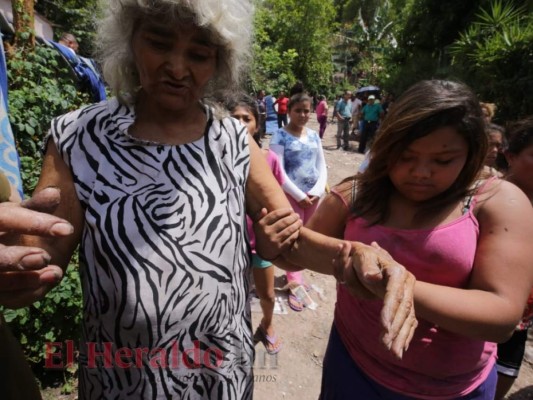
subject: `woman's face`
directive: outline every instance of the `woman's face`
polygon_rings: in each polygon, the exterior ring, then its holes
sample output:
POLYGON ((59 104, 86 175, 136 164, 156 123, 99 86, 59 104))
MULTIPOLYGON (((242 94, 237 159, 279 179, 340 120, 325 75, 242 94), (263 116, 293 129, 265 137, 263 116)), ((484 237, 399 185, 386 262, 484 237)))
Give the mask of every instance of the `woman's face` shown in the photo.
POLYGON ((249 134, 254 135, 258 131, 257 122, 252 112, 247 107, 241 106, 237 106, 231 113, 232 117, 238 120, 244 125, 245 125, 247 129, 249 134))
POLYGON ((502 134, 498 131, 489 131, 489 149, 485 160, 485 164, 490 167, 494 167, 495 166, 497 155, 501 152, 503 144, 503 138, 502 134))
POLYGON ((210 42, 207 33, 192 23, 175 29, 159 26, 155 20, 142 21, 133 36, 132 44, 135 63, 144 94, 149 102, 161 108, 171 111, 184 111, 191 107, 196 107, 198 101, 203 95, 206 86, 215 74, 217 65, 217 47, 210 42))
POLYGON ((525 148, 519 154, 514 154, 507 152, 505 155, 509 165, 508 172, 509 179, 524 191, 529 197, 533 192, 533 143, 525 148))
POLYGON ((295 126, 301 128, 305 126, 308 122, 310 117, 311 109, 311 101, 301 101, 293 105, 289 111, 290 123, 295 126))
POLYGON ((449 188, 457 178, 465 165, 468 153, 468 145, 464 138, 452 127, 444 127, 435 130, 429 134, 411 143, 401 155, 399 160, 392 166, 389 172, 389 176, 396 190, 404 197, 415 202, 420 202, 428 200, 440 194, 449 188))

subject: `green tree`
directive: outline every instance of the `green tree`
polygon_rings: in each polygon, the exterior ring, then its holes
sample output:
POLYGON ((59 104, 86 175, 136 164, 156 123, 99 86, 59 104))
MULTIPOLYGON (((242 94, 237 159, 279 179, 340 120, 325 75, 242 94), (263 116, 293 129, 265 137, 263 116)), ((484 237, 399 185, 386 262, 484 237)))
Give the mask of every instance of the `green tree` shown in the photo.
POLYGON ((394 18, 397 22, 394 29, 395 34, 398 44, 396 50, 389 55, 386 61, 389 78, 384 83, 389 89, 398 93, 417 81, 423 79, 452 77, 453 73, 450 68, 451 62, 447 49, 458 37, 460 32, 464 30, 474 18, 476 12, 481 4, 486 4, 490 0, 474 0, 470 1, 456 0, 437 1, 431 0, 411 0, 407 1, 391 0, 394 18))
POLYGON ((498 106, 499 111, 497 115, 501 121, 519 118, 533 113, 533 105, 530 100, 533 89, 533 17, 524 5, 516 8, 512 3, 505 3, 500 0, 496 0, 489 7, 480 9, 473 23, 464 30, 450 48, 450 52, 453 56, 453 63, 456 74, 471 85, 484 100, 495 102, 498 106))
POLYGON ((252 70, 252 82, 255 88, 274 86, 268 82, 274 82, 277 88, 285 88, 300 79, 309 91, 322 90, 330 85, 332 73, 331 49, 330 42, 334 26, 335 10, 332 0, 309 0, 305 2, 294 0, 266 0, 258 3, 255 27, 254 62, 252 70))

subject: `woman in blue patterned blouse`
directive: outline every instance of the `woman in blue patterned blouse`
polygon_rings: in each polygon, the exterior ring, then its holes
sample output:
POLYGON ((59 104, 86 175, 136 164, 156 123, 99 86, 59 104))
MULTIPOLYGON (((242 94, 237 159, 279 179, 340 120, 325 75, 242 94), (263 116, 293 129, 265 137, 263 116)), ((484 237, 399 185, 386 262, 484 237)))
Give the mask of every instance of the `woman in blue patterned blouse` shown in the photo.
MULTIPOLYGON (((324 194, 327 181, 326 165, 320 138, 317 132, 306 127, 311 113, 312 100, 306 93, 300 93, 291 97, 288 106, 290 121, 288 125, 278 130, 273 136, 270 143, 270 149, 278 155, 283 170, 284 180, 283 188, 295 212, 299 214, 304 225, 317 208, 320 197, 324 194)), ((287 279, 290 285, 298 285, 303 284, 302 272, 287 272, 287 279)), ((301 311, 303 307, 298 299, 291 295, 289 299, 289 306, 296 311, 301 311)))

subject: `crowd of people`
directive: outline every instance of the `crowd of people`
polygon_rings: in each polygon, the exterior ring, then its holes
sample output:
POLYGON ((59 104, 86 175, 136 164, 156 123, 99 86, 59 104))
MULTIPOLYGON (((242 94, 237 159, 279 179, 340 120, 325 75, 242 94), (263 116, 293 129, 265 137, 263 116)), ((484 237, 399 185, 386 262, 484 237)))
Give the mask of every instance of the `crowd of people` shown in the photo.
MULTIPOLYGON (((274 98, 261 90, 254 99, 242 93, 241 86, 249 55, 253 12, 248 0, 156 0, 149 2, 110 0, 98 25, 98 53, 104 77, 115 97, 54 118, 44 145, 44 162, 33 200, 0 208, 0 222, 4 232, 0 254, 0 305, 15 308, 31 305, 60 283, 73 251, 80 245, 80 275, 83 291, 83 323, 79 349, 79 399, 125 398, 252 399, 254 339, 261 341, 270 355, 282 350, 282 333, 274 330, 274 265, 287 271, 288 284, 306 287, 302 272, 305 268, 337 278, 337 298, 329 341, 324 359, 320 399, 432 399, 489 400, 503 396, 517 374, 531 316, 533 210, 532 201, 533 119, 525 119, 505 131, 488 120, 492 118, 466 84, 441 80, 420 81, 395 99, 391 96, 377 103, 376 93, 363 97, 346 90, 331 110, 337 122, 337 148, 348 149, 351 131, 360 133, 358 152, 367 153, 368 166, 327 191, 327 170, 322 145, 329 109, 325 96, 309 97, 300 81, 274 98), (263 316, 254 334, 248 303, 251 269, 263 316), (268 150, 260 146, 272 109, 278 110, 268 150), (307 126, 314 109, 320 126, 319 133, 307 126), (113 358, 94 357, 108 352, 113 358)), ((295 312, 303 309, 302 301, 291 293, 288 304, 295 312)))

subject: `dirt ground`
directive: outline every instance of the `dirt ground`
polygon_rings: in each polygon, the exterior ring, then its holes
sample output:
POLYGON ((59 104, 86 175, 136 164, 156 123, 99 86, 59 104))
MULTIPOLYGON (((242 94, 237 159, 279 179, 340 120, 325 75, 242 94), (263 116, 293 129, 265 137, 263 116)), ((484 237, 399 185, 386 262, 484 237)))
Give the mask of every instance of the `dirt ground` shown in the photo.
MULTIPOLYGON (((322 361, 325 351, 332 322, 336 293, 334 278, 311 272, 305 272, 306 282, 322 290, 323 295, 311 290, 310 295, 318 305, 317 310, 306 309, 297 313, 285 306, 287 314, 274 316, 274 322, 277 334, 283 339, 283 349, 275 356, 269 356, 261 343, 256 344, 255 381, 254 400, 282 399, 287 400, 308 400, 317 399, 320 392, 322 361)), ((323 144, 328 170, 328 181, 331 186, 356 172, 363 158, 356 150, 357 142, 352 142, 350 151, 336 150, 336 143, 335 139, 336 125, 328 125, 323 144)), ((511 400, 520 400, 533 399, 533 340, 529 340, 527 354, 518 379, 507 398, 511 400)), ((276 270, 276 287, 281 288, 286 284, 282 270, 276 270)), ((254 328, 260 323, 261 314, 253 312, 254 328)), ((309 126, 317 131, 316 117, 313 113, 309 126)), ((281 301, 286 301, 286 293, 277 291, 281 301)))

